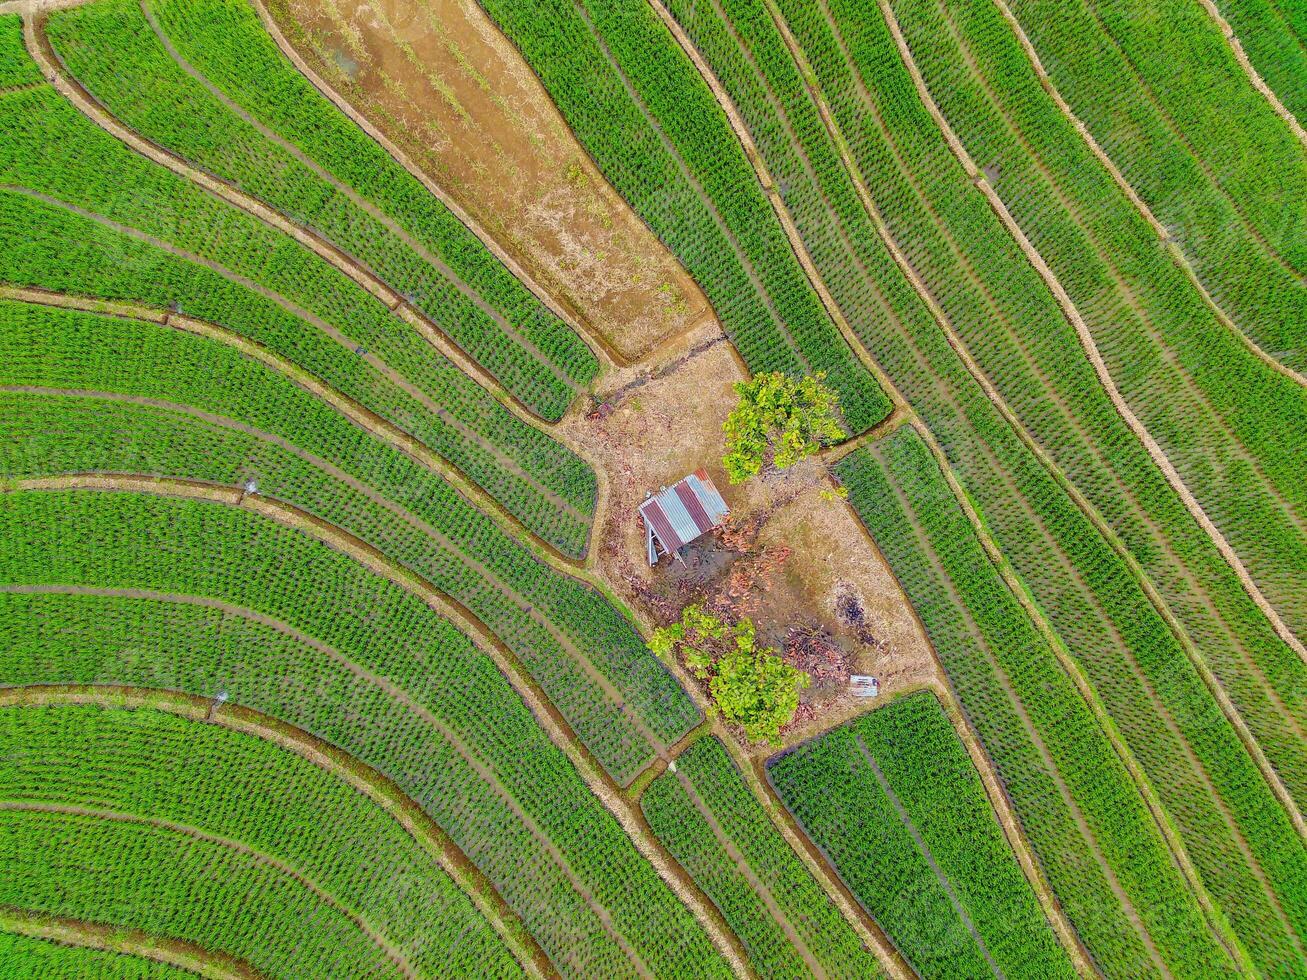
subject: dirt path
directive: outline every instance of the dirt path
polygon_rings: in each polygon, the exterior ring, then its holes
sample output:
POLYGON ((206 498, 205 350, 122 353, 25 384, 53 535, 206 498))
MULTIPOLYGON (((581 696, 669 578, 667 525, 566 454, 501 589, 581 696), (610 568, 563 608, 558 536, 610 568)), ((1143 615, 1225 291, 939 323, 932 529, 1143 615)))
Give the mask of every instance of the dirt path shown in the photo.
MULTIPOLYGON (((1137 503, 1126 487, 1122 485, 1119 478, 1095 443, 1082 428, 1078 419, 1072 414, 1043 373, 1041 368, 1031 359, 1018 332, 1006 316, 997 306, 967 257, 963 254, 947 231, 943 222, 930 201, 914 178, 910 169, 899 153, 898 147, 881 119, 878 108, 862 85, 860 78, 850 65, 850 70, 858 84, 860 92, 869 109, 874 113, 884 135, 889 142, 904 175, 911 184, 922 204, 926 209, 955 256, 976 285, 983 300, 987 305, 993 317, 1007 325, 1008 331, 1021 350, 1028 366, 1043 382, 1069 425, 1073 427, 1089 450, 1095 455, 1112 474, 1123 494, 1130 499, 1138 516, 1150 528, 1159 546, 1174 556, 1174 550, 1169 540, 1137 503)), ((809 94, 832 135, 833 145, 838 147, 850 176, 858 185, 858 190, 869 213, 877 223, 882 239, 892 251, 899 265, 913 282, 919 285, 923 297, 930 292, 920 276, 903 255, 870 198, 870 194, 858 176, 856 170, 845 149, 846 144, 843 140, 822 95, 810 83, 806 83, 809 94)), ((783 21, 773 9, 773 18, 776 25, 797 63, 804 66, 805 78, 814 77, 799 47, 783 21)), ((1276 692, 1269 686, 1259 667, 1253 662, 1252 667, 1273 703, 1279 710, 1281 716, 1289 717, 1276 692)), ((822 10, 847 62, 849 53, 843 46, 843 41, 830 17, 828 10, 822 10)), ((861 268, 861 264, 841 225, 837 222, 846 245, 846 253, 854 264, 861 268)), ((1203 587, 1176 557, 1179 567, 1184 568, 1188 585, 1201 593, 1203 587)), ((776 101, 772 98, 773 109, 784 121, 787 129, 793 134, 793 130, 776 101)), ((805 154, 799 149, 798 151, 811 179, 815 181, 815 176, 805 154)), ((955 349, 961 351, 964 344, 959 336, 954 345, 955 349)), ((981 371, 978 364, 972 372, 979 380, 981 371)), ((1293 637, 1286 627, 1280 637, 1293 637)), ((1252 582, 1245 569, 1246 586, 1251 586, 1252 582)), ((1229 628, 1222 619, 1221 624, 1229 635, 1229 628)), ((1231 634, 1235 648, 1243 652, 1231 634)), ((941 310, 935 319, 946 318, 941 310)), ((1262 598, 1266 610, 1271 610, 1270 605, 1262 598)), ((929 302, 935 302, 934 295, 929 295, 929 302)), ((1245 653, 1244 660, 1246 664, 1250 662, 1245 653)), ((988 381, 984 378, 981 385, 987 385, 988 381)), ((766 86, 768 82, 760 77, 762 83, 766 86)), ((770 85, 768 91, 770 97, 770 85)))
MULTIPOLYGON (((1083 511, 1127 563, 1152 604, 1165 621, 1226 718, 1233 727, 1268 784, 1287 812, 1300 835, 1307 837, 1307 824, 1288 790, 1265 756, 1264 752, 1226 692, 1177 619, 1160 593, 1132 555, 1089 501, 1076 490, 1074 499, 1083 511)), ((1117 390, 1097 349, 1086 325, 1056 278, 1048 268, 1042 257, 1022 234, 1017 241, 1058 299, 1064 310, 1082 338, 1082 343, 1102 382, 1118 412, 1144 444, 1157 463, 1173 486, 1200 525, 1218 536, 1211 539, 1219 550, 1224 543, 1232 559, 1239 561, 1210 520, 1205 525, 1206 516, 1180 479, 1164 453, 1138 419, 1131 413, 1123 398, 1117 390)), ((879 0, 882 12, 899 49, 899 53, 912 78, 919 95, 957 156, 970 173, 983 178, 968 155, 932 97, 918 68, 895 16, 887 0, 879 0)), ((1012 217, 985 180, 977 179, 976 183, 986 194, 987 199, 993 194, 992 205, 1006 225, 1011 222, 1010 229, 1015 236, 1021 232, 1012 217), (997 206, 1002 206, 1003 210, 998 213, 997 206)), ((1241 579, 1256 589, 1245 569, 1241 579)), ((1256 603, 1260 591, 1248 594, 1256 603)), ((1244 566, 1231 564, 1237 575, 1244 566)), ((1065 199, 1060 197, 1068 211, 1074 213, 1065 199)), ((1070 488, 1070 483, 1063 474, 1061 480, 1070 488)), ((1281 622, 1278 627, 1291 636, 1281 622)), ((1294 649, 1302 652, 1302 644, 1297 644, 1294 649)), ((949 28, 953 31, 953 24, 946 18, 949 28)), ((1151 692, 1153 688, 1145 682, 1145 686, 1151 692)), ((964 43, 961 38, 957 38, 959 45, 964 43)), ((1260 602, 1267 603, 1263 596, 1260 602)))
POLYGON ((120 953, 172 966, 211 980, 270 980, 247 964, 225 954, 215 953, 193 944, 174 939, 151 936, 143 932, 67 918, 54 917, 0 905, 0 930, 65 945, 120 953))
MULTIPOLYGON (((352 536, 293 507, 232 488, 146 477, 83 475, 18 481, 18 488, 32 490, 80 489, 126 491, 203 499, 251 510, 276 522, 301 531, 357 561, 361 566, 413 594, 472 640, 494 662, 558 747, 572 760, 583 779, 615 817, 636 846, 698 920, 726 960, 741 974, 747 974, 737 941, 714 912, 709 912, 697 887, 651 836, 641 830, 638 821, 617 786, 605 783, 601 768, 581 746, 574 732, 507 648, 452 606, 430 584, 352 536)), ((640 973, 648 973, 637 954, 611 924, 611 917, 580 879, 553 842, 505 790, 489 768, 455 734, 393 684, 377 676, 372 679, 392 697, 416 711, 460 752, 482 779, 498 793, 561 868, 575 891, 584 898, 640 973)))
MULTIPOLYGON (((260 623, 312 648, 338 663, 356 676, 381 690, 391 699, 416 715, 457 753, 481 780, 516 817, 532 836, 632 962, 640 962, 623 937, 616 933, 607 910, 599 904, 551 839, 521 807, 488 764, 454 731, 432 712, 414 699, 400 686, 358 664, 312 637, 261 613, 220 601, 178 594, 126 589, 102 589, 74 586, 70 587, 15 589, 6 587, 2 591, 57 591, 69 594, 90 594, 198 604, 260 623)), ((163 490, 146 491, 209 500, 241 507, 239 491, 210 490, 206 487, 186 487, 168 483, 163 490)), ((129 480, 117 479, 82 480, 79 484, 69 480, 23 481, 24 488, 37 484, 53 485, 34 487, 40 489, 74 486, 143 492, 129 480)))
POLYGON ((931 851, 869 750, 859 734, 855 739, 863 757, 882 791, 890 801, 901 821, 947 895, 951 904, 973 938, 996 977, 1003 978, 1004 974, 994 960, 965 907, 961 903, 948 877, 939 867, 931 851))
POLYGON ((1304 275, 1285 260, 1248 216, 1244 205, 1228 192, 1210 165, 1176 123, 1173 116, 1161 103, 1154 88, 1145 79, 1133 60, 1108 28, 1092 1, 1085 3, 1085 9, 1103 36, 1116 51, 1133 76, 1139 88, 1173 138, 1183 145, 1187 154, 1202 172, 1213 191, 1224 198, 1244 229, 1270 259, 1290 276, 1302 283, 1304 275))
MULTIPOLYGON (((1252 579, 1246 568, 1220 531, 1205 513, 1161 448, 1130 408, 1116 386, 1089 329, 1060 283, 1020 228, 940 113, 936 118, 952 149, 1040 275, 1075 328, 1087 355, 1115 408, 1139 439, 1191 514, 1211 539, 1239 579, 1245 591, 1270 622, 1278 637, 1307 662, 1307 649, 1287 627, 1252 579)), ((1045 88, 1100 162, 1109 170, 1118 186, 1132 201, 1163 239, 1169 241, 1169 236, 1134 191, 1054 87, 1031 44, 1003 0, 994 0, 1020 40, 1045 88)), ((1265 360, 1306 386, 1307 380, 1273 359, 1249 340, 1249 346, 1265 360)), ((1184 266, 1212 309, 1216 308, 1214 301, 1197 280, 1188 261, 1179 254, 1178 259, 1184 266)), ((1227 328, 1248 339, 1232 322, 1226 322, 1227 328)), ((931 103, 927 104, 935 113, 939 109, 931 103)))
POLYGON ((1207 917, 1209 925, 1236 962, 1247 964, 1236 941, 1223 924, 1223 920, 1148 778, 1121 736, 1099 696, 1015 571, 992 537, 952 468, 941 446, 925 426, 917 426, 918 433, 931 451, 944 477, 988 557, 1007 587, 1056 656, 1063 670, 1072 681, 1134 783, 1177 864, 1207 917))
MULTIPOLYGON (((499 395, 502 405, 531 425, 547 424, 466 353, 434 323, 367 267, 308 227, 301 225, 225 180, 203 171, 178 155, 128 128, 102 106, 67 70, 45 36, 43 19, 28 18, 25 23, 29 51, 55 89, 94 123, 133 150, 295 240, 390 308, 395 314, 419 331, 427 342, 487 390, 499 395)), ((579 390, 570 379, 565 382, 579 390)))
POLYGON ((30 812, 61 816, 85 817, 96 820, 144 826, 201 841, 244 856, 254 863, 265 866, 294 881, 327 906, 349 921, 381 951, 404 976, 414 978, 421 976, 400 950, 360 914, 346 906, 310 877, 290 863, 252 847, 236 839, 214 834, 197 827, 160 818, 107 809, 48 802, 0 800, 0 811, 30 812))
POLYGON ((1215 23, 1231 47, 1236 59, 1254 87, 1265 97, 1275 112, 1279 115, 1301 143, 1307 147, 1307 134, 1297 119, 1281 102, 1276 94, 1265 82, 1250 61, 1232 27, 1222 15, 1213 0, 1200 0, 1204 8, 1215 23))

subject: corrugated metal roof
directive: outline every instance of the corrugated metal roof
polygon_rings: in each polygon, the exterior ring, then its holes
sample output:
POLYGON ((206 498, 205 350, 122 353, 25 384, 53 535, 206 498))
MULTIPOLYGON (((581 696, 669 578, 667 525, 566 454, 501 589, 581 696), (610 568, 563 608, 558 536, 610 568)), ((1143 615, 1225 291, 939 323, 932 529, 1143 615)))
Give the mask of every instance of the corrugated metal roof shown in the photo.
MULTIPOLYGON (((720 525, 730 511, 705 470, 700 469, 672 486, 663 488, 640 505, 640 512, 648 528, 667 553, 673 552, 710 530, 720 525)), ((655 551, 650 547, 651 565, 656 560, 655 551)))

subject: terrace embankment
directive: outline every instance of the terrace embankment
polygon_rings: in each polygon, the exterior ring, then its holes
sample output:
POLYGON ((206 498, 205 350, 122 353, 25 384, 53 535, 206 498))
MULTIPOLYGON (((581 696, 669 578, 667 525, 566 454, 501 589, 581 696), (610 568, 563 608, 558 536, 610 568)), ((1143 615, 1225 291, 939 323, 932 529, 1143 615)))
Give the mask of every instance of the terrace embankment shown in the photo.
POLYGON ((712 313, 702 292, 598 172, 521 56, 472 0, 441 0, 414 6, 390 0, 272 0, 266 6, 306 64, 396 144, 488 235, 620 363, 634 360, 712 313))

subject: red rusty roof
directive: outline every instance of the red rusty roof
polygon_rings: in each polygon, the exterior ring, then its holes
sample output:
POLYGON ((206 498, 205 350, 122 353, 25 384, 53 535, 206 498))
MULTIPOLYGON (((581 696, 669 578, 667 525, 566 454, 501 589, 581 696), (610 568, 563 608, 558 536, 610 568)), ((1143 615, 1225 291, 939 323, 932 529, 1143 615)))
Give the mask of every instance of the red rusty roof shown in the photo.
POLYGON ((648 529, 650 563, 656 563, 657 551, 654 545, 655 539, 665 553, 671 553, 721 524, 730 511, 705 470, 700 469, 668 488, 664 488, 642 503, 639 509, 648 529))

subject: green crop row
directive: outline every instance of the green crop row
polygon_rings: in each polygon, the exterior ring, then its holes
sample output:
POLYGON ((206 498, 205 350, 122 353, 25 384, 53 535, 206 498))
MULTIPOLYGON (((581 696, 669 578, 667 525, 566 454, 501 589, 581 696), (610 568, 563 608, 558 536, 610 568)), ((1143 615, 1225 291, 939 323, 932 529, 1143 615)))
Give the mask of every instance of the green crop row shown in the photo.
POLYGON ((24 980, 52 977, 71 980, 193 980, 194 974, 187 970, 122 952, 67 945, 51 940, 0 930, 0 968, 9 976, 24 980))
POLYGON ((0 180, 7 186, 0 201, 0 280, 115 298, 134 299, 221 322, 300 364, 415 436, 466 473, 531 530, 568 553, 581 554, 596 491, 595 475, 583 461, 543 432, 519 420, 377 300, 299 244, 130 151, 84 117, 46 85, 0 97, 0 180))
POLYGON ((207 946, 223 953, 249 945, 251 930, 261 941, 257 950, 248 950, 269 977, 370 976, 393 979, 405 976, 394 962, 383 959, 343 911, 324 900, 289 873, 241 849, 145 819, 108 819, 74 810, 0 810, 0 856, 7 871, 0 883, 0 902, 50 914, 106 923, 130 918, 134 927, 171 939, 202 935, 207 946))
POLYGON ((60 60, 103 106, 144 137, 262 200, 294 222, 310 228, 367 267, 423 313, 530 408, 550 420, 560 418, 577 391, 594 377, 598 362, 585 343, 533 296, 431 193, 342 115, 284 59, 245 0, 182 0, 152 5, 147 12, 133 0, 107 0, 53 15, 46 31, 60 60), (209 78, 192 76, 201 61, 232 94, 214 95, 209 78), (155 34, 156 24, 172 36, 155 34), (286 125, 290 137, 274 132, 286 125))
POLYGON ((827 372, 829 382, 838 392, 849 429, 858 433, 886 416, 890 402, 847 345, 809 283, 730 125, 704 82, 650 6, 630 0, 592 0, 570 4, 491 0, 483 4, 532 65, 579 139, 615 187, 684 264, 704 290, 730 336, 752 371, 827 372))
POLYGON ((762 977, 793 977, 820 971, 830 977, 867 978, 883 975, 879 964, 772 823, 717 737, 698 739, 676 759, 675 768, 654 779, 641 798, 642 809, 656 835, 717 906, 747 950, 751 964, 762 977))
POLYGON ((1265 352, 1300 370, 1307 365, 1307 288, 1302 277, 1307 265, 1307 220, 1300 205, 1307 195, 1307 159, 1288 128, 1246 78, 1216 25, 1198 3, 1153 3, 1145 10, 1118 3, 1018 0, 1011 6, 1062 96, 1189 259, 1214 300, 1265 352))
POLYGON ((769 761, 768 776, 782 799, 918 973, 933 977, 999 976, 1041 978, 1076 976, 1065 950, 1061 948, 993 813, 978 774, 933 693, 923 692, 902 698, 769 761))
MULTIPOLYGON (((66 705, 0 709, 0 807, 50 808, 63 817, 86 811, 116 815, 88 821, 97 845, 91 873, 78 875, 71 855, 56 856, 57 839, 16 863, 32 876, 12 873, 8 903, 30 910, 145 931, 153 936, 183 940, 232 956, 269 975, 395 975, 400 962, 424 976, 522 976, 521 968, 480 913, 423 847, 379 804, 311 762, 257 737, 151 710, 128 711, 66 705), (237 867, 228 888, 213 887, 222 867, 237 867), (260 892, 270 880, 272 892, 301 896, 279 904, 260 892), (309 918, 300 923, 290 913, 303 903, 309 918), (53 892, 57 869, 74 872, 57 876, 66 893, 53 892), (195 862, 212 854, 218 869, 195 862), (255 873, 261 864, 276 869, 268 877, 255 873), (173 877, 176 890, 159 886, 173 877), (256 903, 263 914, 247 914, 256 903)), ((69 823, 41 813, 7 827, 5 851, 13 852, 15 828, 70 827, 69 823)))
POLYGON ((700 720, 697 708, 620 613, 596 591, 547 567, 452 489, 445 481, 351 424, 276 372, 212 340, 140 321, 0 302, 0 384, 156 399, 159 408, 97 398, 28 394, 4 394, 6 443, 0 453, 0 475, 10 477, 93 471, 151 473, 237 486, 254 479, 261 494, 286 501, 359 537, 459 602, 502 639, 525 664, 591 751, 619 782, 627 783, 652 759, 654 750, 627 715, 634 711, 662 744, 671 744, 700 720), (621 694, 615 704, 581 666, 582 656, 621 694), (185 412, 212 413, 203 420, 185 412))
MULTIPOLYGON (((1239 936, 1277 958, 1299 913, 1278 922, 1277 907, 1297 907, 1303 860, 1284 812, 1174 633, 1126 562, 1004 420, 922 303, 900 279, 878 277, 876 265, 866 262, 862 284, 867 314, 851 321, 870 350, 939 438, 964 484, 990 522, 1000 545, 1029 583, 1068 647, 1080 661, 1172 814, 1208 888, 1239 922, 1239 936)), ((905 126, 922 109, 878 10, 868 2, 844 2, 834 6, 782 4, 830 99, 860 172, 885 216, 913 205, 895 230, 910 263, 922 261, 941 246, 916 232, 930 216, 910 217, 923 190, 911 181, 889 179, 944 146, 929 125, 905 126)), ((1232 585, 1231 577, 1191 528, 1179 537, 1198 575, 1176 577, 1196 639, 1222 654, 1221 671, 1253 695, 1249 716, 1262 734, 1289 731, 1289 722, 1257 705, 1274 704, 1270 691, 1295 704, 1292 657, 1270 635, 1269 626, 1232 585), (1222 622, 1193 593, 1209 580, 1222 622), (1247 642, 1262 660, 1242 659, 1238 643, 1247 642)), ((1056 416, 1061 398, 1035 390, 1023 396, 1026 416, 1039 422, 1041 437, 1060 447, 1075 428, 1056 416)), ((1140 478, 1138 448, 1128 450, 1119 478, 1094 490, 1098 499, 1151 535, 1159 530, 1112 499, 1140 478)), ((1034 345, 1018 334, 1015 350, 1043 348, 1049 378, 1072 370, 1081 354, 1062 345, 1034 345)), ((1278 756, 1281 777, 1293 781, 1300 747, 1291 739, 1267 737, 1266 753, 1278 756)), ((977 357, 1004 338, 988 325, 1003 318, 987 312, 973 324, 977 357)), ((952 304, 965 282, 949 275, 929 285, 952 304)), ((1173 559, 1145 537, 1141 553, 1157 569, 1173 559)), ((1114 451, 1133 439, 1115 422, 1114 451)), ((1150 503, 1175 514, 1179 508, 1163 494, 1150 503)), ((1145 469, 1142 486, 1160 488, 1158 473, 1145 469)), ((751 38, 747 46, 761 60, 765 45, 751 38)), ((1101 395, 1086 403, 1103 418, 1101 395)), ((980 291, 1002 288, 1001 272, 980 291)), ((820 227, 804 236, 836 234, 820 227)), ((990 247, 1011 249, 999 236, 990 247)), ((1246 366, 1250 355, 1235 341, 1246 366)), ((1279 580, 1289 589, 1288 570, 1279 580)))
POLYGON ((1065 913, 1099 967, 1110 976, 1145 975, 1161 968, 1178 975, 1223 975, 1232 967, 1209 929, 1144 802, 1088 705, 988 558, 924 444, 914 432, 904 428, 870 450, 858 451, 840 463, 837 473, 851 493, 849 499, 882 550, 921 619, 967 715, 999 773, 1027 839, 1065 913))
POLYGON ((1294 3, 1282 4, 1274 0, 1216 0, 1216 5, 1231 27, 1253 66, 1282 103, 1297 119, 1300 124, 1307 120, 1307 7, 1294 3))
POLYGON ((0 15, 0 90, 38 83, 43 80, 38 67, 27 54, 24 43, 22 21, 19 15, 0 15))
MULTIPOLYGON (((430 412, 413 392, 387 375, 379 364, 358 356, 265 297, 203 267, 74 214, 23 195, 0 192, 0 280, 82 295, 141 302, 159 309, 173 309, 220 324, 278 354, 411 435, 484 488, 529 530, 567 554, 578 556, 585 552, 589 523, 567 514, 515 471, 505 470, 480 438, 430 412)), ((450 405, 463 386, 472 397, 457 408, 458 421, 475 413, 501 427, 493 437, 526 473, 544 475, 550 462, 579 486, 589 483, 592 502, 596 491, 593 472, 546 434, 519 421, 449 363, 444 405, 450 405)))
POLYGON ((422 806, 494 885, 563 974, 626 977, 644 967, 658 975, 723 975, 728 971, 702 930, 583 782, 491 661, 421 601, 305 535, 242 510, 208 502, 99 491, 12 491, 0 496, 0 537, 7 542, 0 577, 10 588, 136 590, 128 594, 3 594, 3 675, 9 684, 118 683, 171 689, 207 696, 226 689, 232 704, 246 705, 322 737, 389 777, 422 806), (227 603, 220 609, 188 600, 187 596, 227 603))
MULTIPOLYGON (((1110 522, 1196 639, 1291 789, 1307 795, 1307 750, 1294 728, 1307 722, 1307 708, 1293 692, 1307 686, 1307 669, 1274 632, 1213 543, 1196 523, 1109 400, 1054 299, 958 163, 914 93, 901 62, 886 56, 893 43, 877 11, 842 5, 825 15, 820 6, 782 1, 791 31, 803 47, 859 174, 893 236, 1007 406, 1110 522)), ((771 169, 787 187, 787 203, 834 293, 858 331, 876 331, 886 312, 873 293, 893 296, 889 284, 899 277, 860 203, 795 64, 761 0, 721 0, 713 6, 673 0, 671 8, 734 97, 771 169)), ((903 323, 926 323, 903 305, 892 311, 903 323)))
POLYGON ((1081 312, 1123 397, 1160 445, 1192 493, 1250 569, 1254 579, 1294 632, 1307 635, 1307 597, 1298 585, 1307 562, 1307 485, 1301 478, 1307 418, 1307 390, 1261 361, 1212 313, 1185 274, 1158 244, 1157 238, 1042 87, 1015 35, 993 5, 942 4, 933 0, 913 0, 895 5, 916 61, 941 108, 976 162, 998 162, 1001 174, 993 186, 1081 312))

